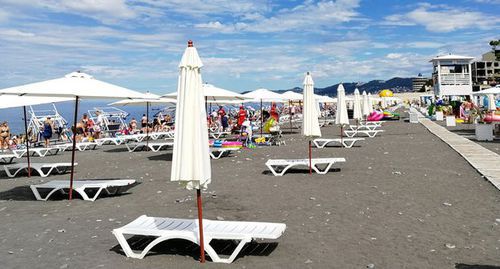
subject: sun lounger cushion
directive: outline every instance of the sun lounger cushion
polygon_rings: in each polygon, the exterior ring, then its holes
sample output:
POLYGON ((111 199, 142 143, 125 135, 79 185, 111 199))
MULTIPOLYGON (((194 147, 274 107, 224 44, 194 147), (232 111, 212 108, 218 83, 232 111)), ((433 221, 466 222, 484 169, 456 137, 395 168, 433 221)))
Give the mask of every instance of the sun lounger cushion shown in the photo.
MULTIPOLYGON (((156 218, 143 215, 130 223, 120 228, 114 229, 112 232, 116 237, 127 257, 142 259, 157 244, 170 239, 181 239, 188 240, 199 245, 199 240, 198 236, 199 232, 198 219, 192 219, 156 218), (124 235, 132 236, 136 235, 157 237, 141 251, 136 251, 132 250, 124 235)), ((250 242, 254 239, 278 239, 284 232, 287 225, 280 223, 252 222, 228 221, 216 221, 203 219, 204 235, 204 249, 211 258, 213 262, 226 263, 231 263, 235 259, 246 243, 250 242), (227 258, 221 258, 211 246, 210 242, 217 239, 224 240, 235 240, 240 242, 231 255, 227 258)))

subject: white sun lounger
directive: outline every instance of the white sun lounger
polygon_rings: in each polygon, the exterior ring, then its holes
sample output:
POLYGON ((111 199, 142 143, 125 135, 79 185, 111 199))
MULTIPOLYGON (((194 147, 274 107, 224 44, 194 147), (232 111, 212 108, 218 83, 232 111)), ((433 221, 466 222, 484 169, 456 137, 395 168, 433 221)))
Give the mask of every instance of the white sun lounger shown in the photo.
POLYGON ((241 149, 238 147, 221 147, 215 148, 217 147, 211 147, 209 152, 212 159, 221 159, 219 158, 229 155, 232 151, 236 151, 241 149))
POLYGON ((361 134, 365 135, 371 138, 375 137, 378 133, 383 132, 385 131, 381 130, 345 130, 344 133, 349 137, 359 136, 361 134))
POLYGON ((363 123, 361 124, 368 125, 372 125, 383 126, 381 125, 387 121, 364 121, 360 123, 363 123))
POLYGON ((149 134, 150 137, 155 140, 163 138, 173 138, 174 136, 174 132, 172 131, 167 131, 163 132, 154 132, 149 134))
MULTIPOLYGON (((46 147, 42 148, 29 148, 30 156, 34 156, 36 155, 40 157, 44 157, 47 155, 56 155, 61 151, 63 151, 60 148, 56 147, 46 147)), ((26 149, 20 149, 18 150, 13 150, 14 154, 19 155, 17 156, 22 157, 26 155, 27 151, 26 149)))
MULTIPOLYGON (((158 218, 142 215, 130 223, 122 227, 113 230, 112 233, 114 234, 127 257, 142 259, 156 244, 172 239, 180 239, 187 240, 199 245, 199 228, 197 219, 188 219, 158 218), (156 238, 141 251, 134 251, 126 240, 125 235, 133 236, 137 235, 144 236, 152 236, 156 238)), ((278 239, 284 232, 287 224, 279 223, 253 222, 229 221, 216 221, 203 219, 204 235, 204 248, 206 252, 215 263, 229 263, 233 262, 243 248, 245 244, 250 242, 254 239, 278 239), (234 240, 240 242, 228 258, 223 258, 214 250, 210 244, 211 240, 234 240)))
POLYGON ((16 154, 10 153, 8 154, 0 154, 0 162, 2 163, 6 163, 8 164, 12 163, 12 162, 15 158, 19 158, 16 154))
MULTIPOLYGON (((283 176, 286 172, 288 170, 293 167, 298 166, 302 166, 309 167, 309 159, 271 159, 266 162, 266 165, 272 173, 276 176, 283 176)), ((314 158, 311 160, 312 170, 319 174, 326 174, 335 163, 344 162, 346 161, 345 158, 314 158), (322 171, 317 165, 327 165, 322 171)))
POLYGON ((218 139, 224 136, 232 134, 229 132, 211 132, 209 133, 210 137, 212 137, 214 139, 218 139))
MULTIPOLYGON (((54 171, 60 174, 64 173, 71 167, 71 163, 31 163, 30 166, 32 171, 36 171, 41 177, 46 177, 50 175, 54 171)), ((28 171, 28 163, 17 163, 15 164, 4 165, 4 170, 9 178, 15 177, 19 172, 24 171, 28 171)), ((75 162, 75 167, 77 164, 75 162)))
POLYGON ((382 127, 378 125, 368 124, 370 125, 351 125, 349 126, 350 130, 371 130, 369 131, 377 130, 375 129, 382 127))
MULTIPOLYGON (((98 146, 98 143, 92 142, 77 142, 75 148, 79 151, 91 150, 95 150, 98 146)), ((60 149, 60 151, 65 151, 72 148, 73 144, 71 143, 68 143, 64 144, 56 145, 54 146, 60 149)))
MULTIPOLYGON (((101 192, 104 191, 109 195, 113 195, 118 193, 120 191, 120 187, 126 187, 134 184, 137 180, 129 179, 120 179, 118 180, 91 180, 73 181, 73 190, 79 194, 84 200, 89 201, 95 201, 101 192), (96 190, 95 194, 90 198, 85 190, 90 189, 96 190)), ((34 195, 37 200, 46 201, 53 194, 58 191, 65 194, 69 191, 70 184, 70 180, 56 180, 48 182, 38 185, 31 185, 30 187, 34 195), (49 193, 45 197, 41 197, 38 189, 50 189, 49 193)))
POLYGON ((161 150, 161 149, 165 149, 171 147, 173 147, 174 143, 172 142, 147 142, 149 143, 143 142, 139 142, 141 143, 129 143, 125 144, 129 152, 132 152, 142 150, 148 148, 153 152, 157 152, 161 150))
POLYGON ((346 148, 350 148, 358 141, 362 141, 366 139, 362 138, 334 138, 330 139, 326 138, 319 138, 313 140, 313 144, 318 148, 323 148, 329 144, 338 144, 346 148))
POLYGON ((107 137, 103 138, 95 139, 95 143, 99 146, 106 145, 111 145, 113 144, 117 146, 120 145, 125 142, 125 140, 118 137, 107 137))

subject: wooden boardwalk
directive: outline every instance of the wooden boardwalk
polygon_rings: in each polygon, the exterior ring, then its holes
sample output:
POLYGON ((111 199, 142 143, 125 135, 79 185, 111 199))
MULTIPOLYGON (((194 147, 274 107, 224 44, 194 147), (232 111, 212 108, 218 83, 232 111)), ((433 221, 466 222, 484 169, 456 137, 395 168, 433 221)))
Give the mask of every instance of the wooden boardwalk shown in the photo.
POLYGON ((498 189, 500 190, 500 155, 481 146, 473 141, 451 132, 427 118, 419 118, 419 121, 432 133, 446 143, 463 157, 481 174, 498 189))

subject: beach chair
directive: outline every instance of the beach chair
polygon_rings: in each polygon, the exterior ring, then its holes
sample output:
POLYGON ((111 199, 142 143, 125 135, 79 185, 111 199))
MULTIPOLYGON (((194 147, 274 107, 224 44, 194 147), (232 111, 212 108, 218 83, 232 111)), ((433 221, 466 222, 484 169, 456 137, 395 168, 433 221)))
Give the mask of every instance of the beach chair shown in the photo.
POLYGON ((318 148, 323 148, 328 145, 331 144, 338 144, 346 148, 350 148, 358 141, 362 141, 366 139, 362 138, 331 138, 333 139, 325 138, 319 138, 313 140, 313 144, 318 148))
POLYGON ((220 132, 211 132, 209 133, 210 137, 212 137, 214 139, 219 139, 219 138, 232 134, 229 132, 222 131, 220 132))
POLYGON ((124 144, 124 139, 120 139, 119 137, 105 137, 107 138, 103 138, 95 139, 95 143, 99 146, 106 145, 111 145, 113 144, 117 146, 122 144, 123 142, 124 144))
POLYGON ((160 132, 154 132, 148 135, 154 140, 155 140, 163 138, 173 138, 174 136, 174 132, 172 131, 164 131, 160 132))
MULTIPOLYGON (((46 177, 50 175, 54 171, 59 174, 66 173, 69 168, 71 167, 71 163, 30 163, 30 167, 32 171, 36 171, 41 177, 46 177)), ((15 177, 19 172, 24 171, 28 171, 28 163, 17 163, 15 164, 4 165, 4 170, 9 178, 15 177)), ((77 164, 75 162, 75 167, 77 164)))
POLYGON ((163 149, 166 149, 170 147, 173 147, 174 143, 172 142, 147 142, 149 143, 143 142, 139 142, 141 143, 127 143, 125 144, 129 152, 139 151, 144 150, 148 148, 153 152, 157 152, 163 149))
POLYGON ((219 159, 222 157, 228 156, 231 152, 236 151, 241 149, 238 147, 219 147, 217 148, 211 147, 209 153, 212 159, 219 159))
POLYGON ((382 130, 344 130, 345 135, 349 137, 352 137, 361 135, 365 135, 371 138, 375 137, 378 133, 385 132, 382 130))
MULTIPOLYGON (((309 159, 271 159, 266 162, 266 165, 272 173, 276 176, 283 176, 286 172, 288 170, 293 167, 300 166, 309 168, 309 159)), ((311 160, 312 170, 319 174, 326 174, 335 163, 344 162, 346 161, 345 158, 314 158, 311 160), (320 164, 326 166, 322 169, 320 169, 320 164)))
MULTIPOLYGON (((115 195, 119 193, 124 189, 128 189, 132 185, 136 183, 136 180, 132 179, 115 179, 113 180, 77 180, 73 181, 73 190, 79 194, 86 201, 95 201, 98 197, 100 193, 104 192, 109 195, 115 195), (92 190, 96 191, 90 198, 88 191, 92 190)), ((65 195, 69 190, 70 184, 70 180, 56 180, 37 185, 31 185, 30 187, 36 199, 42 201, 47 201, 51 195, 58 191, 65 195), (38 191, 42 189, 49 190, 48 194, 46 194, 43 198, 38 191)))
MULTIPOLYGON (((156 218, 143 215, 128 224, 112 231, 119 243, 126 256, 132 258, 143 259, 148 252, 156 245, 164 241, 175 239, 180 239, 187 240, 199 245, 199 228, 197 219, 156 218), (132 250, 131 246, 125 236, 140 236, 157 237, 143 249, 138 251, 132 250)), ((231 221, 216 221, 203 219, 204 235, 204 249, 213 262, 220 263, 232 263, 246 244, 250 242, 254 239, 267 239, 271 240, 278 239, 284 232, 287 224, 279 223, 253 222, 231 221), (221 257, 213 248, 209 243, 213 240, 229 240, 240 241, 229 257, 225 258, 221 257)))
POLYGON ((351 125, 349 126, 350 130, 369 130, 371 131, 376 130, 376 129, 381 127, 381 126, 373 124, 365 125, 360 124, 362 125, 351 125))
MULTIPOLYGON (((98 143, 94 142, 77 142, 75 146, 75 147, 78 151, 93 150, 97 149, 98 145, 98 143)), ((60 151, 65 151, 72 148, 73 144, 71 143, 67 143, 65 144, 55 145, 55 147, 59 148, 60 151)))
MULTIPOLYGON (((57 147, 46 147, 40 148, 34 147, 29 149, 30 155, 31 156, 35 156, 44 157, 47 155, 57 155, 61 150, 57 147)), ((27 150, 25 149, 20 149, 18 150, 13 150, 13 152, 17 155, 21 157, 25 156, 27 154, 27 150)))
POLYGON ((372 125, 383 126, 381 125, 387 121, 362 121, 361 124, 366 125, 372 125))
POLYGON ((19 158, 16 154, 12 153, 6 154, 2 153, 1 155, 0 153, 0 163, 11 164, 14 159, 19 158))

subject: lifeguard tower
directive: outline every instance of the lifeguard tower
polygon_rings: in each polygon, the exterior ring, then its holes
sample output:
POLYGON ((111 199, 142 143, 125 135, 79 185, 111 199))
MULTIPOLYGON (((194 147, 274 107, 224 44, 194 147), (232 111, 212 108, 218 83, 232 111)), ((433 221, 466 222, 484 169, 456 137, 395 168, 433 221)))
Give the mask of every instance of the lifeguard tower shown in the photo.
POLYGON ((471 64, 474 58, 472 57, 448 54, 436 57, 429 61, 433 63, 433 72, 432 76, 434 84, 434 94, 439 98, 446 96, 463 96, 472 94, 472 87, 471 64))

